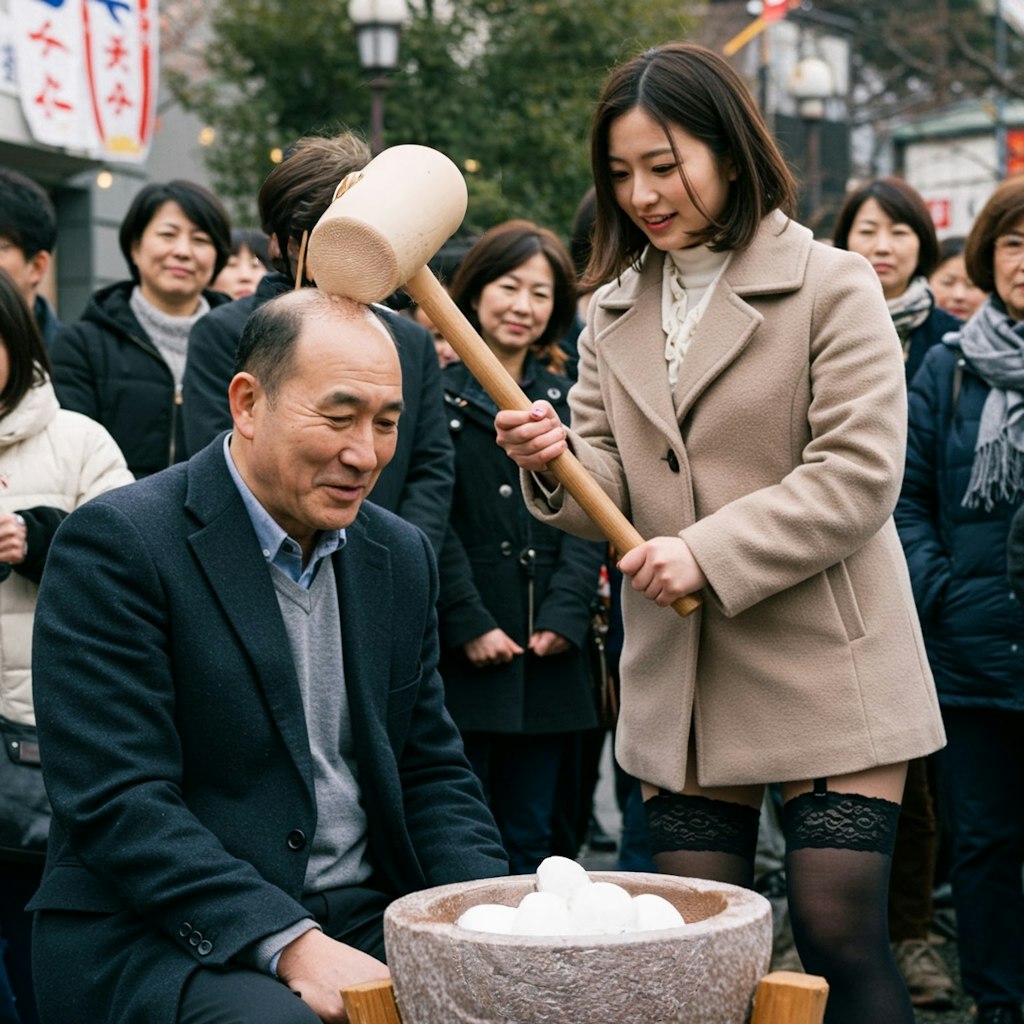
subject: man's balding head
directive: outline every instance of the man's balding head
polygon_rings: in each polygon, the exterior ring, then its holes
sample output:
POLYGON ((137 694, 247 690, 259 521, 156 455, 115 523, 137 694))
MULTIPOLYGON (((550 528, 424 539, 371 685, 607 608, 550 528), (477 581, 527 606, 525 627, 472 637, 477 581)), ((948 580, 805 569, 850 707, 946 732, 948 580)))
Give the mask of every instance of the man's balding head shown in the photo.
POLYGON ((258 379, 270 399, 274 399, 281 384, 289 373, 296 342, 306 322, 318 319, 333 321, 336 325, 339 344, 344 344, 347 331, 352 325, 369 324, 394 344, 393 336, 380 318, 367 306, 343 297, 329 295, 315 289, 308 288, 289 292, 274 298, 257 309, 247 321, 236 352, 235 373, 248 372, 258 379))

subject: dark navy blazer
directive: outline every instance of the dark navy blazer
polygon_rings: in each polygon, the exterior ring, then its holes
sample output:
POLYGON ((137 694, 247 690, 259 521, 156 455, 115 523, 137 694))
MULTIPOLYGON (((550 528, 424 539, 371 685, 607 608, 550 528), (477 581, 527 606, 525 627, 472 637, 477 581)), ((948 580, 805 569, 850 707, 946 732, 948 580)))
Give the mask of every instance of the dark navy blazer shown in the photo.
MULTIPOLYGON (((35 623, 34 682, 44 774, 55 813, 46 874, 31 907, 37 911, 34 968, 45 1020, 174 1023, 181 989, 196 967, 223 968, 254 942, 308 915, 299 902, 317 813, 303 704, 275 591, 248 515, 226 468, 220 437, 188 462, 96 499, 69 516, 55 538, 40 593, 35 623)), ((334 559, 343 635, 344 670, 375 885, 394 894, 508 871, 499 837, 445 707, 437 664, 436 571, 429 544, 420 530, 366 502, 334 559)))

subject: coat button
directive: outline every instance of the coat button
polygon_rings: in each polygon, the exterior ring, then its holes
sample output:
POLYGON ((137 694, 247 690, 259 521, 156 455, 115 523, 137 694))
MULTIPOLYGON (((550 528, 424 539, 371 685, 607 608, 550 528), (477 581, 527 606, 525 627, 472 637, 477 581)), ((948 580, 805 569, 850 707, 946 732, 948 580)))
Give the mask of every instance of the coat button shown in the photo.
POLYGON ((188 939, 189 944, 194 947, 198 947, 203 940, 202 933, 196 930, 192 932, 188 939))
POLYGON ((548 398, 552 401, 558 401, 562 396, 562 390, 556 387, 550 387, 547 391, 548 398))
POLYGON ((512 496, 513 492, 513 488, 507 484, 503 484, 499 486, 498 491, 499 495, 504 498, 508 498, 512 496))
POLYGON ((462 429, 462 422, 459 418, 454 418, 449 421, 449 426, 450 430, 454 431, 458 431, 462 429))
POLYGON ((501 542, 500 547, 501 555, 508 556, 512 554, 512 546, 511 542, 506 540, 506 541, 501 542))
POLYGON ((298 829, 294 829, 288 835, 287 840, 287 844, 290 849, 297 851, 303 849, 306 843, 306 838, 303 832, 298 829))
POLYGON ((665 457, 668 466, 673 473, 679 473, 679 461, 674 451, 670 449, 665 457))
POLYGON ((192 932, 192 928, 189 922, 184 922, 179 928, 179 936, 182 938, 187 938, 192 932))
POLYGON ((213 944, 208 940, 205 939, 200 942, 196 948, 196 952, 201 956, 207 956, 213 951, 213 944))

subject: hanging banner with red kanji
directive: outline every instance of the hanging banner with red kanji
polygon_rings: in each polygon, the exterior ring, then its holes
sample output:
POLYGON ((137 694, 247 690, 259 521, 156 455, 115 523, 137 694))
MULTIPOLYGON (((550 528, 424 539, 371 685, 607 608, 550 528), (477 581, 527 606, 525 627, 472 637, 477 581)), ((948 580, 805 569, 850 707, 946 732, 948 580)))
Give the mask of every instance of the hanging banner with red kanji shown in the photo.
POLYGON ((8 0, 14 30, 16 77, 23 111, 33 139, 42 143, 82 151, 96 158, 114 161, 141 162, 147 155, 153 131, 158 67, 158 24, 156 0, 8 0))
POLYGON ((82 20, 77 0, 9 0, 9 11, 13 25, 15 48, 15 73, 23 111, 32 137, 40 143, 81 150, 92 150, 94 141, 84 85, 82 20))
POLYGON ((158 23, 155 0, 81 0, 85 47, 85 62, 90 100, 100 152, 109 159, 136 161, 144 159, 150 144, 154 121, 158 44, 158 23))

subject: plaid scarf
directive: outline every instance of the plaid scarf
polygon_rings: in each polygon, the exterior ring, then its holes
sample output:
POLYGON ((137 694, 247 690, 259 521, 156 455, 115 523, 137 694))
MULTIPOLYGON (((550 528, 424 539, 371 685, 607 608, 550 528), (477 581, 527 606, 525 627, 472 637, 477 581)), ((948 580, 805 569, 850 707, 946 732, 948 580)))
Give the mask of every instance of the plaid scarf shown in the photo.
MULTIPOLYGON (((922 275, 912 279, 903 293, 895 298, 887 301, 887 306, 901 342, 906 342, 909 334, 927 319, 934 305, 934 299, 926 279, 922 275)), ((907 352, 906 345, 903 352, 906 358, 907 352)))
POLYGON ((958 333, 946 335, 943 340, 948 344, 958 344, 976 372, 991 387, 982 410, 969 485, 961 503, 968 508, 984 507, 985 511, 991 511, 996 501, 1019 502, 1024 491, 1024 322, 1011 320, 999 297, 992 295, 958 333))

